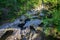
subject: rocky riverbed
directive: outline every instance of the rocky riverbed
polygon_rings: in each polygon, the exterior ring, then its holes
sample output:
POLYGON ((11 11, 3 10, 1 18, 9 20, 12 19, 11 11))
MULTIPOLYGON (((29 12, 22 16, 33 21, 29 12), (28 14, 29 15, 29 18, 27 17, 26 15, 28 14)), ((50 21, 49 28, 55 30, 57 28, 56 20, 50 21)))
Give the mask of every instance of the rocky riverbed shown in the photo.
MULTIPOLYGON (((19 18, 15 19, 15 21, 13 22, 8 23, 4 24, 1 26, 0 27, 0 40, 48 40, 50 39, 46 38, 45 33, 43 31, 44 28, 43 27, 44 25, 42 19, 44 19, 47 14, 45 14, 41 11, 43 10, 32 10, 30 11, 29 11, 25 14, 20 16, 19 18)), ((46 9, 45 12, 48 12, 46 9)), ((51 39, 52 40, 55 38, 51 39)), ((58 40, 60 39, 55 39, 58 40)), ((51 37, 52 37, 52 36, 51 35, 51 37)))

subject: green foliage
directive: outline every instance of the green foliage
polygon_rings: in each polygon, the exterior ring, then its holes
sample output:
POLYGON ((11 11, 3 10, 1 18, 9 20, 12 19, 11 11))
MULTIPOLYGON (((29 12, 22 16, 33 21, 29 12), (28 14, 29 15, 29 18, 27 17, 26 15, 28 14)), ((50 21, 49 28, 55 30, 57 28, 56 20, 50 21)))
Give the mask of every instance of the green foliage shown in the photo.
MULTIPOLYGON (((46 26, 46 28, 44 32, 48 35, 49 34, 49 30, 50 30, 53 28, 57 28, 55 30, 57 30, 57 32, 60 32, 60 2, 59 4, 60 1, 58 0, 44 0, 44 3, 49 6, 48 11, 49 9, 48 15, 50 12, 53 16, 54 17, 50 18, 45 17, 47 18, 43 20, 43 24, 44 22, 46 26), (54 24, 54 27, 52 26, 51 28, 49 25, 50 24, 54 24), (50 27, 51 29, 48 29, 50 27), (50 6, 50 4, 51 4, 51 5, 50 6)), ((54 32, 53 34, 55 34, 54 32)), ((59 35, 60 35, 60 34, 59 33, 59 35)), ((52 30, 52 31, 53 31, 53 30, 52 30)))
POLYGON ((9 20, 11 21, 11 20, 20 16, 21 15, 26 13, 27 11, 28 10, 29 10, 36 7, 36 6, 40 4, 41 1, 39 0, 0 0, 0 22, 3 21, 7 20, 5 21, 9 20))

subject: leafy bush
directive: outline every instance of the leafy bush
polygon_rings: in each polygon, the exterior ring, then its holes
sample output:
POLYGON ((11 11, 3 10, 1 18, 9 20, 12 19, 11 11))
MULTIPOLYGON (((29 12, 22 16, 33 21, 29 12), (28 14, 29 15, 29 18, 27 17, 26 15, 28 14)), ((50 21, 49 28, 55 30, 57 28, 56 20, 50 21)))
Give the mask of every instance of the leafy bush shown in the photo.
MULTIPOLYGON (((58 30, 56 32, 60 32, 60 3, 59 3, 60 1, 59 0, 44 0, 45 5, 48 5, 49 7, 48 7, 48 10, 49 10, 48 14, 51 13, 54 16, 51 18, 46 17, 46 19, 43 20, 44 23, 45 23, 46 26, 46 30, 45 31, 47 34, 50 34, 47 31, 49 31, 49 29, 47 30, 47 28, 51 28, 52 29, 52 28, 56 30, 58 30), (53 24, 53 26, 51 24, 53 24), (50 5, 50 4, 52 4, 50 5), (49 26, 49 25, 51 25, 49 26), (55 26, 53 27, 53 26, 55 26), (51 27, 52 26, 52 27, 51 27), (47 30, 47 31, 46 31, 47 30)), ((53 33, 53 35, 57 33, 53 33)), ((52 30, 53 31, 53 30, 52 30)), ((60 34, 59 34, 60 35, 60 34)))

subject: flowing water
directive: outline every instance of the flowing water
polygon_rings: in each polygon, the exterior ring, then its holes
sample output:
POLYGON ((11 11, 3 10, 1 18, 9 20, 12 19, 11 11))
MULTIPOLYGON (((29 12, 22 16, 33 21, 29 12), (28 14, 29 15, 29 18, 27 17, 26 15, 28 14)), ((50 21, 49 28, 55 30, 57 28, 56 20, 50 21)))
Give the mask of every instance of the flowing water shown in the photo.
MULTIPOLYGON (((34 40, 36 39, 36 40, 40 40, 43 39, 44 40, 44 38, 43 37, 46 35, 40 31, 36 33, 36 30, 35 30, 38 26, 42 24, 42 19, 40 17, 44 17, 45 16, 44 13, 39 12, 42 8, 39 7, 34 10, 32 10, 27 12, 31 16, 31 18, 29 18, 24 15, 21 15, 21 16, 13 21, 14 22, 6 23, 1 26, 0 26, 0 29, 9 29, 9 28, 13 28, 14 29, 15 28, 15 30, 14 31, 8 31, 2 34, 0 33, 0 40, 5 40, 7 38, 7 40, 9 39, 10 40, 11 39, 11 40, 21 40, 16 38, 17 36, 19 36, 18 38, 20 37, 21 38, 22 35, 22 40, 26 40, 27 39, 27 40, 32 40, 33 38, 36 38, 34 40), (17 28, 19 31, 15 31, 17 28), (10 35, 14 35, 12 37, 10 35), (38 14, 38 12, 40 13, 38 14), (14 32, 13 34, 12 32, 14 32), (26 36, 28 37, 26 38, 26 36), (39 35, 39 36, 36 35, 39 35), (38 10, 40 10, 38 11, 38 10), (17 35, 17 34, 19 34, 17 35), (25 35, 23 36, 23 35, 25 35), (12 38, 12 37, 14 37, 12 38), (20 36, 19 35, 20 35, 20 36), (9 37, 10 36, 10 37, 9 37), (8 37, 8 38, 7 37, 8 37), (32 38, 31 38, 32 37, 32 38), (38 38, 37 38, 38 37, 38 38)), ((2 32, 4 32, 3 30, 2 32)), ((49 40, 47 39, 47 40, 49 40)), ((1 32, 1 31, 0 31, 1 32)))

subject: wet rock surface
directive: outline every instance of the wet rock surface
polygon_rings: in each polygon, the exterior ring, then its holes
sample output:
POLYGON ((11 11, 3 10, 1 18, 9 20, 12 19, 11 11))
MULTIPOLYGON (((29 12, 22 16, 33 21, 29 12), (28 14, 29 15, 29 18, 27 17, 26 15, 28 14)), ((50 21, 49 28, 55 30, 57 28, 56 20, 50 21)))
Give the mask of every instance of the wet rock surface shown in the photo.
POLYGON ((10 31, 6 31, 1 37, 0 40, 4 40, 14 32, 12 30, 8 30, 10 31))
MULTIPOLYGON (((1 40, 32 40, 33 38, 31 39, 30 37, 31 37, 36 34, 35 32, 37 31, 35 29, 36 29, 36 27, 38 27, 38 25, 42 23, 42 21, 40 19, 37 19, 38 18, 38 15, 37 16, 33 17, 37 13, 35 11, 28 12, 29 14, 32 13, 31 15, 32 15, 32 18, 35 18, 35 19, 31 19, 25 16, 25 15, 22 15, 21 17, 17 18, 14 22, 11 23, 6 23, 6 24, 4 24, 2 26, 0 26, 0 29, 4 29, 4 30, 1 30, 2 32, 0 32, 0 36, 2 36, 0 37, 1 40), (11 30, 10 32, 9 28, 13 28, 14 30, 11 30), (8 30, 6 30, 7 28, 8 30), (5 29, 6 31, 4 31, 5 29), (13 33, 11 31, 13 31, 13 33), (32 12, 33 12, 33 13, 32 12), (15 28, 15 29, 14 28, 15 28), (17 30, 16 29, 17 29, 17 30), (3 33, 3 34, 2 34, 3 33)), ((37 35, 36 35, 37 36, 37 35)))

